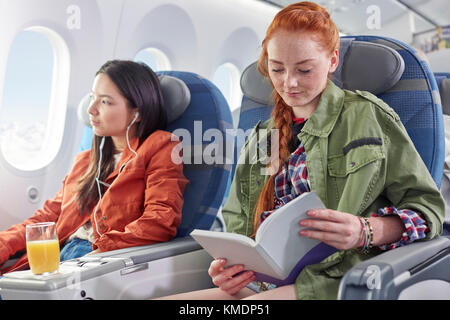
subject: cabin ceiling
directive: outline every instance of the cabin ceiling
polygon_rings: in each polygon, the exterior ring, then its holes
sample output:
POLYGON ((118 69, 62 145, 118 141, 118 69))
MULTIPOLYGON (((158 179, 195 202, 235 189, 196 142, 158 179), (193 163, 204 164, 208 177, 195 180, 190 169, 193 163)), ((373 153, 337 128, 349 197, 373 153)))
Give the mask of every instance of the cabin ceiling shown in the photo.
MULTIPOLYGON (((312 1, 322 5, 328 9, 331 14, 333 19, 343 34, 353 35, 372 34, 396 37, 404 41, 411 42, 414 35, 419 34, 435 29, 439 26, 446 26, 450 25, 450 9, 449 0, 316 0, 312 1), (379 14, 378 22, 372 19, 376 13, 374 10, 378 10, 379 14)), ((281 8, 299 1, 285 0, 259 0, 281 8)))

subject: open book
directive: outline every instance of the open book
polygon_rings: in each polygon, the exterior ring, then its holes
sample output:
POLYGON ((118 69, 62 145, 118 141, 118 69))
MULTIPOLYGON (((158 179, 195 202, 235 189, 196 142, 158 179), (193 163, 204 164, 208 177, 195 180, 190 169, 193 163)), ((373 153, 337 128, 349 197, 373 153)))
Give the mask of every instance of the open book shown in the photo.
POLYGON ((299 231, 304 228, 299 225, 300 220, 308 218, 307 211, 314 209, 325 208, 322 202, 314 192, 304 193, 273 212, 259 227, 254 240, 244 235, 232 233, 208 231, 196 229, 189 234, 215 259, 222 258, 227 258, 227 266, 238 264, 243 264, 246 270, 251 270, 255 272, 256 280, 273 283, 279 286, 294 283, 297 276, 306 265, 318 263, 338 250, 317 240, 300 236, 299 231))

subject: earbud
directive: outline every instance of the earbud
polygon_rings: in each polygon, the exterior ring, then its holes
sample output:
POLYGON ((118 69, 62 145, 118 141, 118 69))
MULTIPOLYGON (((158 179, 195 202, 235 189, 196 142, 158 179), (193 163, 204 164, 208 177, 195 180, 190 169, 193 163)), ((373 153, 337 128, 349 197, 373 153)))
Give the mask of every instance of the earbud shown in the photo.
POLYGON ((136 112, 136 113, 133 120, 132 120, 127 129, 129 129, 136 121, 139 116, 139 112, 136 112))

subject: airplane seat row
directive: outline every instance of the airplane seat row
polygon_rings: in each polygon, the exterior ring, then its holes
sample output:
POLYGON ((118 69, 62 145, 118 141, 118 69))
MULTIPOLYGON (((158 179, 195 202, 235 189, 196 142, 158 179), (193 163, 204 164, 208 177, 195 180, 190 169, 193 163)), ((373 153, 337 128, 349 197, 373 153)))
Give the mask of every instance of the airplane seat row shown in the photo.
MULTIPOLYGON (((190 96, 190 102, 180 116, 169 125, 169 129, 183 139, 185 174, 190 181, 185 193, 185 207, 183 211, 183 221, 177 238, 167 243, 112 251, 67 262, 87 269, 81 271, 76 286, 68 286, 67 278, 37 283, 24 283, 11 278, 0 279, 1 294, 9 298, 25 299, 26 293, 32 292, 31 298, 78 298, 81 289, 87 296, 98 299, 135 299, 150 298, 211 287, 212 283, 207 273, 211 258, 190 237, 183 237, 193 228, 209 229, 225 194, 228 178, 233 175, 239 152, 243 145, 242 141, 235 140, 233 165, 213 163, 208 165, 204 158, 212 144, 207 129, 218 129, 225 138, 225 145, 229 146, 226 129, 233 128, 231 114, 225 100, 219 90, 206 79, 190 72, 160 72, 170 82, 172 77, 186 83, 190 96), (191 152, 201 149, 203 154, 191 152)), ((444 151, 444 135, 441 106, 439 101, 436 80, 427 66, 421 63, 413 49, 401 42, 388 38, 369 36, 356 36, 341 38, 341 66, 336 72, 333 80, 345 89, 370 91, 380 97, 396 110, 439 188, 443 173, 444 151)), ((450 298, 450 275, 447 270, 450 257, 450 239, 442 236, 429 241, 416 243, 389 251, 354 267, 342 278, 338 299, 382 299, 427 298, 437 293, 450 298), (379 281, 376 287, 369 286, 374 270, 379 281)), ((243 99, 239 117, 238 129, 251 130, 259 120, 264 121, 270 117, 272 106, 270 99, 272 88, 269 82, 258 73, 253 63, 243 73, 241 79, 243 99)), ((86 139, 88 149, 92 140, 92 135, 86 139)))
MULTIPOLYGON (((340 60, 341 65, 336 71, 332 80, 338 85, 348 90, 364 90, 375 94, 389 104, 398 114, 438 187, 440 187, 443 172, 444 152, 444 134, 441 105, 438 96, 437 84, 428 66, 423 64, 414 50, 402 42, 388 38, 372 36, 341 37, 340 60)), ((450 249, 450 240, 445 237, 439 237, 430 241, 416 243, 384 253, 353 268, 342 278, 338 299, 399 299, 411 297, 418 293, 420 298, 426 298, 430 292, 439 292, 446 298, 450 297, 450 275, 445 269, 448 264, 450 249), (380 288, 373 288, 367 285, 373 278, 374 266, 378 272, 380 288), (419 291, 414 286, 418 283, 423 283, 435 279, 441 279, 425 290, 419 284, 419 291)), ((267 79, 262 78, 253 62, 243 73, 241 79, 241 87, 244 95, 239 120, 238 128, 245 131, 254 127, 258 121, 264 121, 269 118, 274 105, 271 99, 272 87, 267 79)), ((235 161, 236 159, 243 144, 235 146, 235 161)))

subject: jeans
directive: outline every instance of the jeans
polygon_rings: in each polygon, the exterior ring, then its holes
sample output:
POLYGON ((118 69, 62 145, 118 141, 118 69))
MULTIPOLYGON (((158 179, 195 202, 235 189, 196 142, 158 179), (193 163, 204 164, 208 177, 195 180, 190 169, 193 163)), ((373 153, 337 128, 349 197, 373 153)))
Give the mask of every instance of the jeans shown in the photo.
POLYGON ((87 240, 79 239, 80 238, 76 238, 71 241, 65 244, 60 253, 60 261, 63 261, 81 257, 92 251, 92 243, 87 240))

